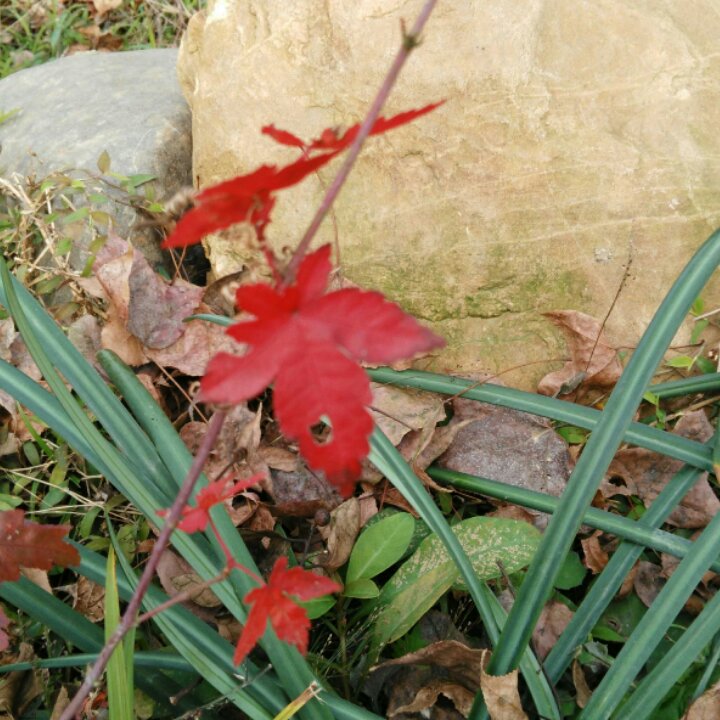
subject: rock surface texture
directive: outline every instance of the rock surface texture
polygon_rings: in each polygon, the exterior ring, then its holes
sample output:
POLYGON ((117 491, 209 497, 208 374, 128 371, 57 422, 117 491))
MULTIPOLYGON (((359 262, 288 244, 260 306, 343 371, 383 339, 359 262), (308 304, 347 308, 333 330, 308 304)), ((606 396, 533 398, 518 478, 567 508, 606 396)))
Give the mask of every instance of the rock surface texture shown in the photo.
MULTIPOLYGON (((111 158, 111 170, 122 175, 151 174, 156 176, 155 191, 158 198, 170 196, 180 188, 191 184, 191 125, 189 109, 180 89, 175 71, 177 50, 165 49, 116 53, 82 53, 18 72, 0 81, 0 111, 20 110, 0 127, 0 175, 8 177, 15 173, 41 178, 54 171, 65 171, 76 176, 82 170, 98 175, 97 159, 105 149, 111 158)), ((118 230, 125 237, 134 219, 134 213, 119 205, 118 230)), ((157 246, 146 244, 144 253, 159 257, 157 246)), ((142 246, 144 238, 140 235, 133 240, 142 246)))
MULTIPOLYGON (((471 1, 439 4, 386 109, 386 115, 446 98, 444 107, 405 128, 370 141, 335 210, 344 271, 355 282, 380 289, 446 337, 450 347, 433 365, 439 369, 501 372, 515 366, 564 356, 565 347, 540 313, 557 309, 579 309, 602 319, 623 286, 606 328, 616 345, 634 345, 680 269, 720 220, 720 158, 717 131, 720 108, 720 56, 716 51, 720 20, 713 2, 702 0, 689 9, 680 0, 576 3, 569 0, 533 0, 522 4, 471 1)), ((180 80, 193 111, 194 175, 202 187, 268 162, 287 163, 296 156, 260 134, 260 127, 271 122, 309 139, 326 127, 345 126, 361 119, 400 44, 400 18, 413 21, 422 0, 371 0, 349 3, 309 0, 210 0, 207 10, 193 19, 179 58, 180 80)), ((269 233, 277 245, 294 245, 303 234, 333 168, 280 197, 269 233)), ((249 259, 241 246, 218 240, 210 243, 215 272, 227 274, 249 259)), ((527 385, 548 367, 536 363, 506 380, 527 385)), ((333 222, 326 221, 321 240, 334 238, 333 222)))

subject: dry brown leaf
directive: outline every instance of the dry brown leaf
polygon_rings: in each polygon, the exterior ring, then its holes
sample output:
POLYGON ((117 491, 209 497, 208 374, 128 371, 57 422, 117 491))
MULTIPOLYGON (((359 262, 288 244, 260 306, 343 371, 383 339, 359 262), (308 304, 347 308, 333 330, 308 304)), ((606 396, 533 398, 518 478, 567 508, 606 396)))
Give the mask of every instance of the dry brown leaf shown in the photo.
POLYGON ((627 596, 634 588, 634 579, 637 572, 637 567, 638 566, 634 565, 624 579, 622 584, 617 594, 617 597, 622 598, 627 596))
MULTIPOLYGON (((15 671, 2 675, 2 682, 0 682, 0 717, 13 718, 23 716, 35 699, 41 696, 44 690, 44 684, 41 680, 40 671, 35 669, 24 671, 15 671)), ((37 659, 32 647, 29 643, 21 642, 16 655, 4 654, 0 663, 4 665, 22 662, 29 662, 37 659)))
POLYGON ((646 561, 639 561, 637 564, 637 569, 634 580, 634 587, 636 594, 648 608, 660 593, 665 584, 665 580, 662 576, 662 570, 660 566, 646 561))
POLYGON ((594 534, 586 538, 581 539, 581 543, 583 550, 583 564, 594 574, 600 573, 605 567, 609 560, 609 555, 601 548, 599 540, 600 532, 595 532, 594 534))
POLYGON ((544 606, 532 635, 535 651, 538 659, 544 660, 555 645, 558 639, 567 626, 574 614, 566 605, 552 599, 544 606))
MULTIPOLYGON (((388 711, 388 717, 393 717, 401 713, 420 712, 434 707, 440 695, 447 697, 463 717, 468 717, 473 703, 474 697, 478 689, 484 651, 470 648, 463 643, 455 640, 442 640, 433 643, 422 649, 393 660, 386 661, 373 668, 373 672, 397 666, 419 666, 427 671, 423 674, 416 673, 406 679, 405 688, 407 697, 405 701, 401 700, 398 694, 393 694, 388 711)), ((392 677, 393 684, 397 683, 396 678, 388 675, 388 680, 392 677)))
POLYGON ((313 473, 303 464, 296 472, 286 472, 275 470, 270 470, 270 477, 272 481, 272 490, 268 489, 274 500, 272 510, 277 515, 300 517, 313 517, 318 510, 332 511, 340 506, 342 499, 335 489, 324 477, 321 473, 313 473))
POLYGON ((327 543, 327 555, 321 559, 322 566, 328 570, 334 570, 345 564, 348 560, 360 530, 360 504, 357 498, 351 497, 332 511, 330 523, 320 529, 321 534, 327 543))
POLYGON ((571 468, 567 443, 555 432, 547 421, 522 412, 475 402, 468 408, 468 400, 455 400, 454 405, 462 420, 473 420, 459 429, 450 447, 437 461, 440 466, 453 470, 481 476, 517 487, 521 487, 556 496, 560 496, 565 487, 571 468), (470 412, 474 413, 474 419, 468 416, 470 412))
POLYGON ((572 677, 576 692, 576 703, 581 709, 585 707, 592 694, 592 692, 588 685, 584 673, 580 664, 577 660, 574 660, 572 666, 572 677))
POLYGON ((434 429, 435 425, 445 417, 445 410, 442 398, 435 394, 407 388, 401 388, 387 384, 371 383, 373 397, 370 412, 375 422, 393 444, 397 445, 404 436, 412 430, 434 429))
POLYGON ((67 336, 70 341, 80 352, 87 361, 92 365, 96 365, 96 354, 102 349, 101 334, 101 330, 96 317, 89 315, 83 315, 75 320, 67 329, 67 336))
POLYGON ((257 450, 257 456, 270 468, 287 472, 294 472, 298 470, 300 463, 297 453, 294 453, 286 448, 261 444, 257 450))
POLYGON ((535 516, 534 516, 524 508, 511 504, 503 504, 495 510, 486 514, 487 517, 495 517, 523 521, 530 524, 534 524, 535 516))
POLYGON ((127 328, 134 335, 148 348, 157 349, 167 348, 178 340, 184 333, 188 326, 184 321, 199 305, 202 299, 203 289, 178 278, 172 285, 168 283, 155 273, 143 256, 135 255, 128 278, 129 296, 127 328))
POLYGON ((484 650, 481 677, 481 689, 491 720, 529 720, 523 709, 518 690, 518 671, 514 670, 506 675, 498 676, 489 675, 484 671, 490 658, 490 650, 484 650))
POLYGON ((52 588, 50 584, 47 571, 36 568, 20 568, 21 575, 46 592, 52 594, 52 588))
POLYGON ((692 704, 681 720, 717 720, 720 716, 720 680, 707 690, 696 700, 692 704))
POLYGON ((192 601, 181 603, 203 619, 213 618, 213 614, 208 614, 205 608, 216 608, 221 606, 221 602, 210 588, 201 587, 202 580, 185 560, 171 550, 166 550, 162 554, 157 566, 157 574, 161 584, 166 593, 172 598, 180 592, 190 592, 192 601))
POLYGON ((75 586, 73 609, 79 612, 93 623, 100 622, 104 619, 105 588, 81 575, 75 586))
POLYGON ((124 0, 92 0, 92 3, 99 17, 115 9, 119 8, 122 4, 124 0))
MULTIPOLYGON (((682 461, 673 459, 642 448, 629 448, 618 452, 608 471, 608 477, 622 480, 626 487, 624 491, 618 486, 606 480, 600 488, 607 497, 613 494, 634 494, 642 499, 646 507, 650 507, 652 503, 671 479, 685 465, 682 461)), ((705 527, 720 509, 720 502, 709 484, 707 473, 703 473, 675 510, 671 513, 666 522, 677 527, 694 529, 705 527)), ((711 438, 714 431, 703 411, 699 410, 685 414, 678 422, 673 432, 678 435, 700 442, 705 442, 711 438)))
POLYGON ((69 705, 70 699, 67 688, 63 685, 61 687, 53 706, 50 720, 59 720, 66 707, 69 705))
POLYGON ((609 343, 599 322, 590 316, 573 310, 544 313, 546 317, 559 327, 565 336, 571 360, 560 370, 547 374, 539 383, 538 392, 545 395, 574 395, 576 388, 589 388, 608 389, 615 385, 621 374, 623 369, 616 351, 609 343))

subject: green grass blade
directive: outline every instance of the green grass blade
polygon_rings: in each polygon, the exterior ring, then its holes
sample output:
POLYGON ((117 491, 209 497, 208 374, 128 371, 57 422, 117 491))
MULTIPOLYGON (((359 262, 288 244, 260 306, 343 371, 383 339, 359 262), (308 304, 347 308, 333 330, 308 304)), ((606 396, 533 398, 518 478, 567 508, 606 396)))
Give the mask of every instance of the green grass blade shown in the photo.
MULTIPOLYGON (((542 609, 552 589, 559 567, 559 560, 567 555, 581 522, 582 515, 589 506, 600 482, 624 436, 645 390, 666 349, 695 299, 720 261, 720 232, 715 232, 698 251, 682 272, 655 315, 615 388, 571 476, 566 489, 542 539, 535 560, 531 564, 488 667, 490 674, 502 675, 515 668, 529 641, 542 609)), ((710 558, 702 570, 706 570, 713 558, 710 558)), ((692 559, 687 557, 681 565, 692 559)), ((586 707, 585 716, 590 716, 586 707)))
MULTIPOLYGON (((151 438, 172 475, 180 481, 185 475, 192 461, 192 457, 172 424, 150 396, 131 370, 111 351, 102 351, 98 356, 99 361, 125 399, 137 420, 151 438)), ((310 683, 316 679, 303 657, 294 649, 281 641, 269 630, 265 635, 261 644, 267 653, 288 694, 288 701, 301 694, 310 683)), ((259 573, 255 563, 242 539, 223 508, 217 507, 211 513, 223 540, 235 558, 254 573, 259 573)), ((240 599, 255 585, 246 575, 234 572, 229 580, 235 590, 234 600, 222 599, 227 608, 241 622, 245 622, 246 610, 240 599)), ((325 708, 313 701, 299 713, 305 717, 330 717, 325 708)), ((207 537, 221 556, 220 547, 211 532, 207 537)), ((198 489, 208 482, 203 475, 198 482, 198 489)))
MULTIPOLYGON (((477 608, 492 643, 500 636, 497 621, 497 607, 494 596, 476 577, 471 563, 449 525, 422 484, 402 456, 382 432, 377 427, 371 438, 371 451, 369 459, 393 484, 443 542, 449 555, 457 566, 477 608)), ((531 691, 538 713, 549 718, 560 718, 561 716, 552 692, 541 674, 537 674, 537 662, 528 651, 521 660, 525 679, 531 691)))
MULTIPOLYGON (((108 662, 106 670, 106 677, 108 693, 109 720, 133 720, 134 696, 131 679, 128 675, 128 662, 126 658, 127 643, 121 642, 115 649, 108 662)), ((106 571, 105 594, 105 643, 112 636, 120 621, 120 611, 115 568, 115 555, 112 546, 108 554, 106 571)))
POLYGON ((9 308, 12 300, 21 308, 28 329, 37 337, 42 339, 42 347, 52 348, 52 364, 58 368, 106 429, 119 440, 119 446, 126 457, 149 474, 167 473, 159 459, 158 455, 148 438, 133 421, 127 409, 111 391, 97 372, 71 343, 45 310, 21 284, 7 272, 7 267, 3 261, 2 283, 0 281, 0 303, 9 309, 14 318, 16 314, 9 308))
POLYGON ((720 373, 708 373, 708 374, 655 384, 649 386, 647 389, 659 398, 669 398, 699 393, 706 393, 715 391, 720 389, 720 373))
MULTIPOLYGON (((78 648, 95 656, 99 653, 104 643, 103 631, 79 613, 23 577, 15 582, 0 583, 0 597, 23 611, 69 643, 78 648)), ((192 694, 181 696, 178 704, 174 706, 169 705, 168 698, 178 694, 183 689, 178 683, 160 672, 149 669, 138 677, 138 687, 151 697, 163 707, 174 712, 189 712, 197 707, 192 694)))
MULTIPOLYGON (((38 659, 28 662, 21 662, 4 665, 0 665, 0 675, 16 671, 23 671, 35 668, 52 669, 75 667, 84 667, 95 662, 99 653, 83 653, 54 658, 38 659)), ((133 662, 135 667, 185 672, 194 672, 193 667, 179 654, 154 651, 138 651, 133 654, 133 662)))
MULTIPOLYGON (((374 381, 421 389, 448 395, 462 394, 464 398, 515 409, 592 430, 596 427, 602 415, 601 411, 536 394, 486 383, 480 386, 469 380, 420 371, 397 371, 386 368, 367 369, 368 376, 374 381)), ((712 470, 712 464, 709 449, 702 444, 632 421, 624 433, 625 442, 664 454, 705 470, 712 470)))
MULTIPOLYGON (((683 607, 688 596, 700 581, 711 563, 720 553, 720 512, 711 521, 695 543, 694 551, 681 562, 647 612, 642 618, 603 679, 593 694, 580 717, 590 719, 610 716, 620 703, 647 660, 683 607)), ((636 708, 639 713, 651 712, 653 703, 662 700, 662 695, 654 698, 646 698, 645 705, 636 708)), ((660 665, 666 667, 664 673, 674 673, 678 668, 668 667, 678 663, 668 654, 660 665)), ((703 648, 713 636, 705 634, 703 648)), ((633 717, 637 715, 626 715, 623 708, 623 717, 633 717)))
MULTIPOLYGON (((582 517, 582 523, 637 544, 681 558, 691 552, 694 545, 692 541, 662 530, 649 528, 641 524, 618 515, 591 507, 586 510, 582 517)), ((539 492, 511 486, 504 483, 441 468, 432 467, 427 471, 433 479, 461 489, 496 498, 542 512, 555 513, 559 504, 559 499, 539 492)), ((720 561, 716 561, 711 567, 715 572, 720 572, 720 561)))
MULTIPOLYGON (((580 606, 547 657, 544 663, 545 671, 551 682, 556 683, 572 660, 575 649, 584 641, 618 591, 627 575, 644 550, 642 545, 624 542, 615 552, 584 598, 580 606)), ((660 526, 695 483, 700 473, 696 468, 684 467, 664 488, 637 524, 650 530, 660 526)))

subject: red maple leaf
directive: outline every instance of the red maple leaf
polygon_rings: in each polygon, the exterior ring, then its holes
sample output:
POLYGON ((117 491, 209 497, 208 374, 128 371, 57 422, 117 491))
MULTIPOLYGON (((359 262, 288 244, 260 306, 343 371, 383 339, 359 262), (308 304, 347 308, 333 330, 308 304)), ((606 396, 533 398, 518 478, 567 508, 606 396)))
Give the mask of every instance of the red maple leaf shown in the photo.
POLYGON ((19 580, 21 567, 49 570, 55 565, 65 566, 76 565, 80 563, 79 553, 75 548, 63 541, 70 529, 67 525, 56 526, 42 525, 24 520, 24 511, 18 510, 0 511, 0 582, 19 580))
MULTIPOLYGON (((320 137, 306 146, 300 139, 286 131, 276 129, 273 125, 263 128, 263 132, 282 144, 300 148, 306 152, 303 157, 286 166, 265 165, 248 174, 240 176, 203 190, 195 198, 196 206, 184 215, 177 224, 173 232, 163 243, 164 248, 186 246, 200 241, 203 236, 241 222, 248 222, 255 226, 260 242, 264 241, 264 231, 270 221, 270 216, 275 200, 273 193, 296 184, 326 164, 350 145, 357 135, 359 125, 353 126, 340 136, 332 130, 325 130, 320 137), (321 152, 312 157, 311 152, 321 152)), ((374 135, 382 133, 409 122, 433 110, 443 103, 436 103, 420 109, 408 111, 387 119, 379 118, 374 124, 370 134, 374 135)))
POLYGON ((8 619, 0 607, 0 652, 4 651, 8 648, 9 644, 9 637, 5 631, 9 624, 9 620, 8 619))
MULTIPOLYGON (((192 533, 205 530, 210 519, 209 512, 213 507, 233 497, 259 482, 262 476, 258 474, 236 483, 232 482, 233 476, 229 475, 209 484, 198 492, 195 500, 196 506, 187 505, 183 508, 182 517, 177 526, 181 530, 187 533, 192 533)), ((167 514, 168 510, 158 510, 157 515, 164 518, 167 514)))
POLYGON ((264 633, 268 619, 278 638, 293 645, 304 655, 307 651, 310 621, 305 610, 294 602, 291 595, 304 602, 343 589, 340 585, 325 577, 298 567, 287 569, 288 562, 286 557, 281 557, 276 561, 267 583, 250 591, 244 598, 245 602, 251 606, 244 628, 235 650, 233 662, 236 666, 242 662, 264 633))
POLYGON ((296 283, 285 287, 258 284, 241 287, 237 292, 237 306, 257 318, 230 326, 227 331, 232 337, 251 348, 242 357, 221 352, 211 360, 201 385, 202 401, 237 404, 253 397, 274 382, 273 402, 277 419, 285 435, 298 441, 301 452, 311 467, 322 470, 343 495, 349 495, 361 470, 361 462, 369 451, 368 438, 374 424, 366 407, 371 401, 369 382, 358 362, 385 364, 442 346, 444 341, 378 293, 351 288, 325 294, 330 270, 330 246, 326 245, 305 258, 298 271, 296 283), (331 426, 331 437, 320 444, 313 436, 312 427, 324 420, 331 426))

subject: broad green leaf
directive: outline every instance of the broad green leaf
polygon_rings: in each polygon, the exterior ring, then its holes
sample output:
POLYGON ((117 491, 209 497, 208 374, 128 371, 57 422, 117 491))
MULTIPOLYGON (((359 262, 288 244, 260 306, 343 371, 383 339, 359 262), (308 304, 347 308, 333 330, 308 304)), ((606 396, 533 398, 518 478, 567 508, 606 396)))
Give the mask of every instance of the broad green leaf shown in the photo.
POLYGON ((346 597, 362 599, 370 599, 378 597, 380 593, 379 589, 375 582, 367 578, 360 578, 346 585, 343 590, 343 595, 346 597))
POLYGON ((577 553, 572 550, 566 557, 562 564, 561 568, 554 584, 555 587, 562 590, 566 590, 574 588, 581 584, 587 572, 587 570, 581 561, 577 553))
POLYGON ((325 597, 315 598, 311 600, 303 602, 298 602, 297 604, 304 608, 309 619, 313 620, 318 618, 325 614, 330 609, 335 606, 336 600, 333 596, 323 596, 325 597))
POLYGON ((358 580, 372 578, 390 567, 402 558, 413 536, 415 525, 413 517, 407 513, 397 513, 379 521, 364 530, 358 538, 350 556, 346 578, 346 585, 352 585, 358 580))
MULTIPOLYGON (((435 534, 425 539, 416 551, 384 586, 378 599, 376 624, 373 629, 373 642, 376 646, 391 642, 400 637, 412 627, 452 585, 465 589, 456 566, 448 555, 442 542, 435 534)), ((470 560, 479 580, 487 580, 498 577, 504 572, 513 573, 528 565, 540 541, 540 532, 528 523, 500 518, 475 517, 458 523, 452 529, 470 560)))

